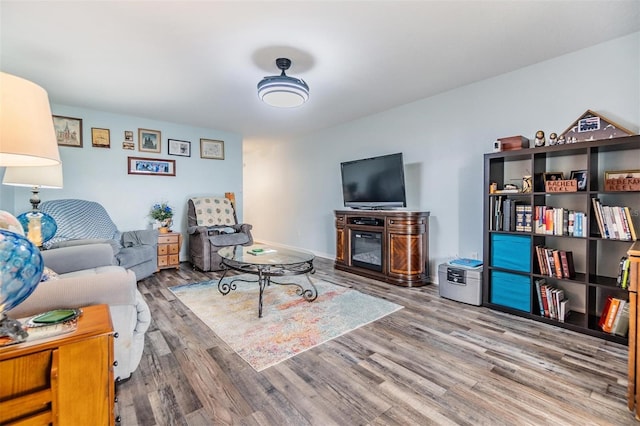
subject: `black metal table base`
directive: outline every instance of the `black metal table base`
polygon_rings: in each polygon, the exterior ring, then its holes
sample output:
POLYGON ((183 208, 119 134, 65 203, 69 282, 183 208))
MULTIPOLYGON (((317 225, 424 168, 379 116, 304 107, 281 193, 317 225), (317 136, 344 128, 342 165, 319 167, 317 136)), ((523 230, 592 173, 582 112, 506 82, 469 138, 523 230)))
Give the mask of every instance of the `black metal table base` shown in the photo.
POLYGON ((236 265, 225 263, 226 268, 218 283, 218 289, 223 296, 238 288, 236 282, 258 283, 259 289, 258 312, 259 318, 262 318, 263 306, 263 296, 265 289, 272 284, 298 287, 296 293, 309 302, 314 301, 318 295, 317 289, 308 274, 315 272, 311 262, 304 262, 303 264, 282 266, 275 267, 271 266, 248 268, 244 265, 236 265), (224 279, 228 271, 233 269, 239 271, 257 275, 258 281, 239 278, 235 278, 225 282, 224 279), (272 280, 273 277, 283 277, 303 274, 310 285, 307 287, 295 282, 277 282, 272 280))

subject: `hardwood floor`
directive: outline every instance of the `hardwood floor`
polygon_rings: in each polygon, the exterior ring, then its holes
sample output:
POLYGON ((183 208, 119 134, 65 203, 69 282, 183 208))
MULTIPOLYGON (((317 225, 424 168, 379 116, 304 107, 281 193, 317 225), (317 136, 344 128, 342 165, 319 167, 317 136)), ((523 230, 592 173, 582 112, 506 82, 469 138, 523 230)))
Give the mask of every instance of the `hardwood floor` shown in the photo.
POLYGON ((193 271, 189 263, 182 263, 181 270, 164 270, 140 282, 139 287, 151 308, 153 321, 147 334, 142 363, 129 380, 118 384, 116 411, 123 425, 428 425, 629 425, 637 423, 626 405, 627 347, 521 318, 440 298, 435 285, 418 288, 402 288, 334 270, 332 261, 317 258, 315 277, 393 301, 406 308, 258 373, 247 364, 166 289, 171 286, 217 278, 218 274, 193 271))

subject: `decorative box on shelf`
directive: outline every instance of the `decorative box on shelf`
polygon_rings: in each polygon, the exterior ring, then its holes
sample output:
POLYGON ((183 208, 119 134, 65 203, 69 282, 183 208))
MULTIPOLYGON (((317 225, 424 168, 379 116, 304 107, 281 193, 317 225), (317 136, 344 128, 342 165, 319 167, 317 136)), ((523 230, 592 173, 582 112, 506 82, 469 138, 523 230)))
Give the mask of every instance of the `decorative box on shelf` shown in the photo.
POLYGON ((640 191, 640 178, 617 178, 613 179, 605 179, 605 191, 618 191, 622 192, 627 191, 640 191))
POLYGON ((547 180, 545 183, 545 191, 550 193, 567 192, 577 192, 577 179, 571 179, 569 180, 547 180))
POLYGON ((517 150, 525 148, 529 148, 530 144, 529 139, 520 135, 516 136, 501 138, 497 140, 500 141, 500 151, 506 151, 517 150))

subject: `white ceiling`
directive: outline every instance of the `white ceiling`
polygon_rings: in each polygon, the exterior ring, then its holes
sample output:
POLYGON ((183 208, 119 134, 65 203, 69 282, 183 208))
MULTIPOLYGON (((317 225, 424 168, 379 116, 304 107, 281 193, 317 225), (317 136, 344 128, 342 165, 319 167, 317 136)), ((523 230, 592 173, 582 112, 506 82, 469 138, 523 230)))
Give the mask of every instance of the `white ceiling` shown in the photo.
POLYGON ((273 140, 313 132, 501 74, 640 30, 640 1, 525 1, 251 1, 0 1, 0 68, 33 81, 47 89, 51 102, 241 133, 247 141, 273 140), (282 110, 262 104, 256 96, 256 85, 264 76, 278 74, 274 59, 287 56, 293 63, 287 74, 304 79, 310 86, 310 101, 300 108, 282 110))

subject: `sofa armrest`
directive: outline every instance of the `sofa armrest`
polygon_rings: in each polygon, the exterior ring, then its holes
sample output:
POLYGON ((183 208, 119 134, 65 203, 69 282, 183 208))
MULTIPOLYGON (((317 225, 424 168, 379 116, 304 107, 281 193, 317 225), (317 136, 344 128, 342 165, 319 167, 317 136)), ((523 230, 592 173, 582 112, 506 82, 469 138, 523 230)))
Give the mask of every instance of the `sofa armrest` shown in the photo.
POLYGON ((102 243, 100 244, 92 244, 72 246, 41 251, 44 260, 44 264, 58 274, 65 274, 70 272, 105 266, 114 265, 114 256, 111 244, 102 243))
POLYGON ((7 313, 11 318, 20 318, 60 308, 76 308, 98 304, 119 305, 136 305, 136 278, 134 273, 118 266, 113 265, 100 267, 91 270, 68 274, 57 279, 41 282, 30 296, 22 303, 7 313))
POLYGON ((97 244, 109 244, 112 249, 112 255, 115 256, 120 251, 121 245, 118 240, 110 239, 74 239, 72 240, 59 241, 51 245, 48 249, 56 249, 69 247, 76 246, 85 246, 97 244))
POLYGON ((122 247, 130 247, 142 245, 149 245, 156 246, 157 244, 158 230, 150 230, 143 230, 127 231, 122 233, 121 237, 122 247))

